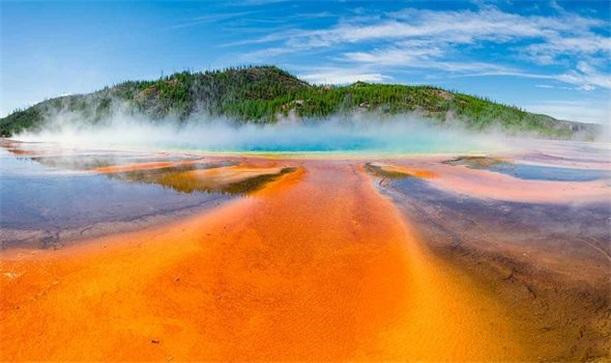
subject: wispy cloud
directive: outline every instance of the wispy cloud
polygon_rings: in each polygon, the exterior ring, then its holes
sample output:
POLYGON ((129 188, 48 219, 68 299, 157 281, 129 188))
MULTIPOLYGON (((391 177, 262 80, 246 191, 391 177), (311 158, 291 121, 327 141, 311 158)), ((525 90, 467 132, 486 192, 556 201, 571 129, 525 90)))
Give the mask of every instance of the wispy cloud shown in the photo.
POLYGON ((607 89, 611 89, 611 76, 600 72, 592 68, 586 64, 584 64, 576 70, 572 70, 565 73, 555 74, 549 74, 535 73, 523 71, 487 71, 468 73, 457 75, 457 77, 473 77, 496 76, 503 76, 551 80, 558 81, 568 84, 574 85, 578 89, 589 91, 598 87, 607 89))
POLYGON ((570 90, 574 90, 574 87, 564 86, 560 86, 548 84, 537 84, 534 86, 538 88, 549 89, 557 89, 570 90))
POLYGON ((611 56, 611 39, 592 34, 586 36, 564 37, 559 37, 553 36, 548 38, 546 42, 533 44, 528 46, 524 49, 525 54, 530 57, 535 61, 541 64, 551 64, 566 56, 602 56, 607 57, 611 56))
POLYGON ((254 11, 246 11, 242 12, 224 13, 205 15, 194 17, 185 21, 167 27, 167 29, 179 29, 192 27, 209 23, 222 21, 239 17, 252 14, 254 11))
POLYGON ((585 101, 547 101, 545 102, 528 104, 524 106, 525 109, 532 112, 545 114, 562 119, 575 120, 592 123, 606 124, 608 125, 611 121, 609 118, 609 105, 599 105, 601 104, 585 101))
POLYGON ((246 55, 247 59, 263 60, 275 57, 297 53, 305 53, 320 49, 333 50, 335 54, 331 59, 338 66, 354 67, 358 65, 373 67, 381 74, 400 68, 419 68, 451 73, 464 73, 468 75, 504 75, 518 77, 553 79, 586 90, 597 88, 611 88, 611 78, 606 61, 611 55, 611 39, 596 30, 610 26, 608 21, 587 17, 558 8, 555 14, 541 15, 526 15, 506 12, 492 6, 485 5, 475 10, 434 11, 411 8, 379 15, 346 17, 336 24, 325 28, 313 30, 295 29, 272 33, 260 38, 242 42, 266 46, 246 55), (481 54, 501 44, 503 49, 493 61, 482 61, 481 54), (538 67, 536 71, 509 61, 513 58, 518 58, 538 67), (551 66, 549 71, 541 67, 551 66))
POLYGON ((508 13, 492 8, 488 8, 477 11, 439 11, 408 9, 390 14, 388 19, 369 24, 345 22, 329 29, 296 31, 278 34, 272 34, 254 41, 267 42, 285 40, 286 51, 330 46, 345 43, 354 43, 375 40, 388 40, 422 38, 441 43, 470 43, 480 40, 504 42, 519 38, 547 38, 563 32, 580 33, 587 33, 591 27, 605 25, 599 20, 573 15, 558 17, 526 16, 508 13))
POLYGON ((608 89, 611 89, 611 75, 607 73, 604 73, 593 67, 589 62, 581 61, 577 63, 576 69, 557 76, 556 79, 563 82, 573 84, 585 90, 591 90, 596 87, 600 87, 608 89))
POLYGON ((384 74, 373 72, 367 72, 366 70, 358 69, 349 69, 329 68, 311 72, 301 73, 299 77, 311 83, 318 84, 350 84, 358 81, 369 82, 379 82, 391 80, 391 77, 383 75, 384 74))
POLYGON ((468 62, 444 61, 438 60, 444 55, 444 51, 439 48, 431 47, 408 47, 402 49, 394 47, 366 52, 348 52, 343 54, 344 59, 350 61, 358 63, 382 66, 400 66, 403 68, 412 68, 433 69, 451 72, 517 72, 513 68, 492 63, 478 62, 474 61, 468 62))

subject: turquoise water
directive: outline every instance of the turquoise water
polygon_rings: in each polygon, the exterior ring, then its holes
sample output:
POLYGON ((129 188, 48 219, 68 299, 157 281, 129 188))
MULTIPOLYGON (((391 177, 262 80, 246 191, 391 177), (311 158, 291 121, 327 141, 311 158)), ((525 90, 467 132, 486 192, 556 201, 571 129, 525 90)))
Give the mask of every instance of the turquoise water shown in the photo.
POLYGON ((303 126, 295 129, 280 128, 267 130, 263 129, 250 133, 239 130, 231 139, 214 142, 202 142, 192 143, 184 139, 185 144, 195 149, 215 151, 254 152, 380 152, 423 153, 464 152, 482 148, 484 144, 482 140, 464 135, 458 135, 449 131, 428 129, 424 130, 419 129, 409 130, 381 127, 377 129, 345 129, 329 127, 316 128, 303 126))
POLYGON ((74 143, 87 148, 109 146, 119 148, 129 147, 171 150, 190 150, 220 152, 353 152, 436 153, 463 152, 498 148, 499 142, 487 136, 477 135, 464 131, 433 126, 407 120, 398 120, 388 122, 376 121, 343 121, 282 123, 271 125, 250 125, 232 126, 225 123, 190 123, 182 127, 131 122, 88 129, 66 129, 58 131, 44 131, 39 134, 21 135, 18 139, 25 141, 55 142, 68 145, 74 143))
POLYGON ((214 143, 208 142, 191 142, 187 139, 183 139, 180 143, 162 143, 163 147, 176 150, 183 150, 219 152, 292 153, 432 153, 461 153, 496 148, 500 147, 468 137, 458 137, 448 135, 392 134, 382 136, 373 134, 335 133, 322 134, 318 133, 312 134, 305 133, 299 136, 282 134, 269 136, 262 134, 236 138, 226 143, 220 140, 214 143))

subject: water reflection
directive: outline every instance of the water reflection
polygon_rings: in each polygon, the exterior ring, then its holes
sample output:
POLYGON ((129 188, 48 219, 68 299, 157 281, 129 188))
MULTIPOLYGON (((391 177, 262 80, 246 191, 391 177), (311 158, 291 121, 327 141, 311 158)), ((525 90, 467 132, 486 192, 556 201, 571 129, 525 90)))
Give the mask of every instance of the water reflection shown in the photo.
POLYGON ((555 167, 535 165, 507 163, 499 163, 490 167, 489 170, 513 176, 521 179, 530 180, 565 181, 572 181, 576 182, 583 181, 590 181, 609 178, 611 175, 607 170, 587 169, 580 169, 560 167, 555 167))
POLYGON ((483 156, 462 156, 451 160, 445 161, 446 164, 455 165, 461 165, 476 169, 483 169, 508 175, 521 179, 528 180, 565 181, 575 182, 590 181, 610 178, 611 174, 608 170, 585 168, 576 168, 519 163, 515 163, 498 158, 483 156))
POLYGON ((184 193, 201 192, 235 194, 247 194, 260 189, 267 183, 287 173, 296 170, 290 167, 278 168, 238 168, 236 162, 222 161, 217 163, 199 164, 190 164, 151 169, 146 169, 106 174, 110 177, 128 181, 160 185, 184 193))
MULTIPOLYGON (((156 216, 162 216, 206 207, 230 199, 230 195, 219 193, 197 193, 187 194, 159 185, 147 183, 128 183, 123 180, 89 172, 67 172, 52 168, 28 158, 18 157, 0 148, 0 226, 2 230, 0 237, 3 248, 19 245, 30 245, 40 247, 48 247, 60 245, 64 237, 82 235, 89 229, 103 224, 124 223, 146 224, 146 220, 156 216)), ((109 231, 119 228, 109 227, 109 231)))
POLYGON ((139 228, 170 218, 214 206, 240 195, 249 193, 260 188, 266 183, 294 170, 293 168, 241 168, 236 161, 224 160, 205 160, 198 156, 183 154, 128 152, 109 150, 89 150, 63 149, 55 145, 14 143, 3 140, 0 149, 0 242, 3 248, 16 247, 58 247, 70 240, 139 228))

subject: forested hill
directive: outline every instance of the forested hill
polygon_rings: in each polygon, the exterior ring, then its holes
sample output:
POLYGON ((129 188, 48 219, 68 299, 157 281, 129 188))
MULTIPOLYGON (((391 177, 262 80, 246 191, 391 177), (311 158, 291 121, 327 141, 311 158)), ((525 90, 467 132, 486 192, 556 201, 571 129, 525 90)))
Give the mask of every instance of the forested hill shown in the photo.
POLYGON ((470 128, 478 130, 493 127, 511 132, 528 132, 550 137, 569 137, 577 133, 591 134, 595 132, 595 125, 556 120, 548 116, 526 112, 516 107, 496 103, 489 100, 428 86, 414 86, 357 82, 347 86, 321 86, 311 85, 274 66, 258 66, 195 73, 181 72, 153 81, 129 81, 88 94, 65 96, 46 100, 26 109, 16 111, 0 120, 0 135, 6 137, 27 129, 41 128, 45 119, 61 112, 75 113, 82 122, 94 123, 109 118, 119 109, 125 112, 142 114, 153 120, 162 120, 167 117, 183 120, 200 115, 221 116, 241 122, 272 123, 284 115, 293 115, 303 118, 324 118, 336 114, 371 111, 383 115, 413 113, 429 118, 433 122, 462 121, 470 128))

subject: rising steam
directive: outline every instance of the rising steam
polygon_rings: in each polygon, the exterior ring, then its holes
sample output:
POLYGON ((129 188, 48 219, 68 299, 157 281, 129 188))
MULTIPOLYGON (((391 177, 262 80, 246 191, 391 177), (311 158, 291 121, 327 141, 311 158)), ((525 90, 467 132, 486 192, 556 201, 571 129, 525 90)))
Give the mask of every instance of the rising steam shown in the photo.
POLYGON ((443 153, 499 149, 499 138, 492 140, 489 135, 482 137, 457 126, 436 126, 430 121, 411 115, 391 117, 368 113, 338 116, 325 120, 309 120, 283 119, 274 124, 239 124, 223 119, 214 119, 202 116, 179 122, 171 119, 152 121, 142 117, 119 112, 111 119, 95 124, 81 120, 75 114, 63 113, 50 117, 41 131, 21 133, 14 138, 23 141, 57 142, 62 144, 91 147, 128 147, 212 151, 261 152, 315 152, 319 151, 350 152, 370 151, 375 152, 443 153))

